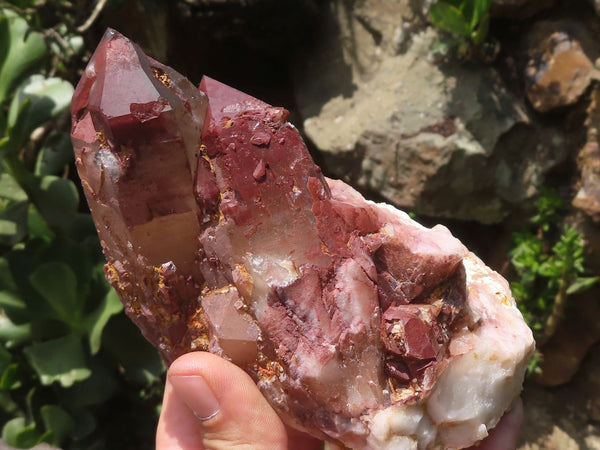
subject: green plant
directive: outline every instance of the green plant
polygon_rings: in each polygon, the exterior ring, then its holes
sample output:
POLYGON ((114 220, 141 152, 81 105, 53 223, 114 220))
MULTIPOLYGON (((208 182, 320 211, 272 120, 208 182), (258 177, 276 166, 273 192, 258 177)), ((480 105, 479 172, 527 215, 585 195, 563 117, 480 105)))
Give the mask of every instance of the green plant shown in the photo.
POLYGON ((460 56, 466 56, 474 49, 482 48, 488 35, 490 18, 489 9, 493 0, 439 0, 430 7, 429 16, 433 25, 451 35, 451 37, 439 42, 435 51, 447 53, 454 48, 460 56))
MULTIPOLYGON (((568 296, 584 291, 599 281, 599 277, 586 276, 587 271, 584 265, 585 255, 585 244, 581 235, 576 229, 567 225, 560 227, 560 216, 564 207, 561 199, 557 194, 549 190, 543 190, 535 205, 538 213, 531 219, 531 227, 513 235, 513 245, 509 254, 512 265, 517 275, 517 279, 511 282, 511 290, 526 321, 532 329, 539 346, 547 341, 555 332, 558 324, 564 314, 568 296)), ((538 370, 540 355, 532 361, 531 370, 538 370)))
MULTIPOLYGON (((102 254, 91 216, 80 210, 81 200, 76 184, 70 179, 72 151, 69 135, 62 129, 67 126, 66 113, 73 91, 72 83, 56 76, 69 64, 68 59, 56 57, 51 34, 36 30, 43 21, 32 8, 25 14, 34 27, 15 10, 38 2, 11 2, 12 9, 0 9, 0 423, 3 439, 10 445, 23 448, 46 442, 65 448, 137 448, 139 443, 125 442, 135 429, 144 429, 151 443, 155 417, 155 407, 160 398, 161 375, 164 368, 157 354, 123 314, 120 302, 104 278, 102 254), (134 418, 124 418, 135 405, 142 405, 147 413, 134 418)), ((80 36, 59 23, 64 42, 78 42, 80 36)))

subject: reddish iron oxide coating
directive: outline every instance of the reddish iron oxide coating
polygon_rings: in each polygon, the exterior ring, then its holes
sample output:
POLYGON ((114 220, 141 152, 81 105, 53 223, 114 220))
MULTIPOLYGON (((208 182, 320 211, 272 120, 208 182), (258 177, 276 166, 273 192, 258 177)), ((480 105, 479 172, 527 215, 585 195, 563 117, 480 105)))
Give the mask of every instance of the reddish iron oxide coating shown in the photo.
POLYGON ((465 312, 466 278, 462 262, 468 251, 442 227, 424 229, 397 211, 368 202, 343 183, 325 179, 312 160, 298 131, 286 119, 289 113, 204 76, 198 90, 176 72, 144 55, 137 45, 110 29, 101 41, 77 87, 72 103, 73 135, 77 166, 107 259, 106 276, 120 296, 128 314, 169 363, 188 350, 209 350, 245 368, 286 423, 317 436, 358 448, 368 446, 371 415, 391 405, 414 405, 425 400, 449 362, 449 344, 456 329, 476 329, 465 312))

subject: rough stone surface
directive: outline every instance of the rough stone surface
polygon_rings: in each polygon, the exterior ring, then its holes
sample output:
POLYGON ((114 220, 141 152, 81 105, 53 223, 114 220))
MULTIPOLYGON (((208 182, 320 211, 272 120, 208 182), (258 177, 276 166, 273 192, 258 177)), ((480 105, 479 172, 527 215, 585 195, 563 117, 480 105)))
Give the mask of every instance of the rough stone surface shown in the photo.
POLYGON ((578 165, 581 175, 580 187, 573 201, 573 206, 581 210, 594 220, 596 223, 600 222, 600 87, 595 86, 592 92, 590 105, 588 109, 588 117, 586 122, 587 130, 587 142, 578 155, 578 165))
POLYGON ((600 350, 597 345, 590 352, 588 357, 584 361, 580 371, 576 374, 571 383, 551 389, 544 389, 532 383, 527 383, 523 393, 523 400, 526 413, 523 433, 517 450, 544 450, 570 448, 575 449, 600 449, 600 441, 598 437, 600 433, 600 376, 600 350))
POLYGON ((198 210, 192 186, 195 175, 198 142, 197 135, 201 132, 207 100, 190 82, 171 69, 145 56, 141 50, 112 30, 108 30, 92 57, 76 90, 71 107, 73 119, 72 137, 76 153, 76 164, 103 247, 109 263, 105 268, 107 278, 119 290, 127 312, 167 360, 172 360, 186 349, 193 348, 206 338, 202 318, 196 318, 193 305, 200 293, 203 280, 192 270, 197 246, 193 243, 199 231, 198 210), (139 299, 153 297, 155 301, 142 303, 139 299), (195 320, 198 324, 197 328, 188 325, 195 320))
MULTIPOLYGON (((306 117, 304 124, 306 134, 322 153, 326 170, 367 191, 377 192, 387 200, 418 213, 491 223, 498 222, 515 207, 535 196, 546 172, 564 160, 568 152, 563 137, 554 129, 533 124, 523 104, 506 89, 497 72, 490 68, 454 62, 446 64, 434 63, 428 56, 437 34, 431 29, 420 31, 400 26, 403 37, 400 53, 390 42, 389 27, 382 27, 380 45, 376 45, 372 38, 356 41, 354 47, 345 49, 335 64, 321 64, 312 74, 310 65, 297 73, 303 78, 297 85, 297 96, 300 109, 306 117), (342 79, 352 78, 353 86, 339 91, 314 91, 322 78, 328 79, 337 77, 342 79), (352 55, 369 54, 373 63, 355 63, 352 55)), ((325 54, 331 55, 331 45, 325 54)))
POLYGON ((465 448, 483 439, 519 393, 527 360, 533 349, 533 339, 512 299, 506 281, 486 266, 442 226, 426 229, 389 205, 371 203, 343 182, 326 179, 311 159, 299 133, 286 119, 288 113, 204 76, 198 92, 184 77, 143 54, 140 49, 115 31, 109 30, 91 59, 72 101, 73 140, 78 168, 107 259, 106 276, 121 297, 127 312, 169 363, 188 350, 209 350, 245 368, 286 423, 324 439, 356 449, 465 448))
POLYGON ((541 365, 542 373, 535 376, 536 383, 542 386, 552 387, 563 385, 571 381, 579 369, 590 348, 600 340, 600 306, 597 301, 600 289, 595 287, 585 293, 569 298, 569 307, 566 313, 553 336, 541 349, 544 358, 541 365))
POLYGON ((572 33, 570 33, 566 24, 553 26, 542 22, 537 24, 528 40, 529 54, 529 61, 525 72, 527 97, 535 109, 545 112, 575 103, 588 87, 596 71, 593 62, 588 56, 581 44, 572 33))

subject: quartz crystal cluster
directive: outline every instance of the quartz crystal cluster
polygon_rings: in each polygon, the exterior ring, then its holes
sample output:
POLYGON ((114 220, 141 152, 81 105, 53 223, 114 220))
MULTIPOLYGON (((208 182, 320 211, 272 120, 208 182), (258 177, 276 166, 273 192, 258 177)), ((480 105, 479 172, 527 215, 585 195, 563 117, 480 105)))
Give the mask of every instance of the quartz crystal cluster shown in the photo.
POLYGON ((311 158, 297 130, 286 121, 287 111, 267 104, 205 76, 198 89, 180 74, 145 55, 137 46, 114 30, 108 30, 91 59, 72 101, 72 136, 78 170, 107 260, 105 274, 123 302, 127 313, 168 362, 190 350, 209 350, 246 369, 286 424, 353 449, 465 448, 484 438, 520 391, 527 360, 533 349, 533 339, 514 303, 505 280, 484 265, 442 226, 426 229, 389 205, 371 203, 343 182, 326 179, 311 158))

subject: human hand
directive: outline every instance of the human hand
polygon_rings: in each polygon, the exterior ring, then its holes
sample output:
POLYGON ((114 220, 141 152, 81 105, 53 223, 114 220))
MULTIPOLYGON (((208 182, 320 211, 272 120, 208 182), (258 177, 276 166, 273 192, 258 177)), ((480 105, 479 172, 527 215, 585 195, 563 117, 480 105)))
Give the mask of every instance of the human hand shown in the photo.
MULTIPOLYGON (((286 450, 323 450, 323 442, 307 435, 286 427, 262 395, 251 378, 241 369, 217 356, 201 351, 180 356, 169 368, 162 409, 157 431, 156 450, 230 450, 236 448, 286 450)), ((523 417, 522 403, 518 401, 485 440, 475 450, 515 450, 523 417)))
POLYGON ((482 441, 479 445, 472 448, 471 450, 513 450, 517 448, 517 443, 521 434, 524 420, 524 412, 522 400, 518 397, 513 403, 509 411, 506 412, 500 421, 489 433, 488 437, 482 441))
POLYGON ((229 450, 233 449, 314 450, 323 448, 323 442, 285 426, 260 392, 251 378, 242 369, 219 357, 209 353, 197 352, 181 356, 169 368, 162 409, 157 431, 156 442, 156 450, 229 450))

